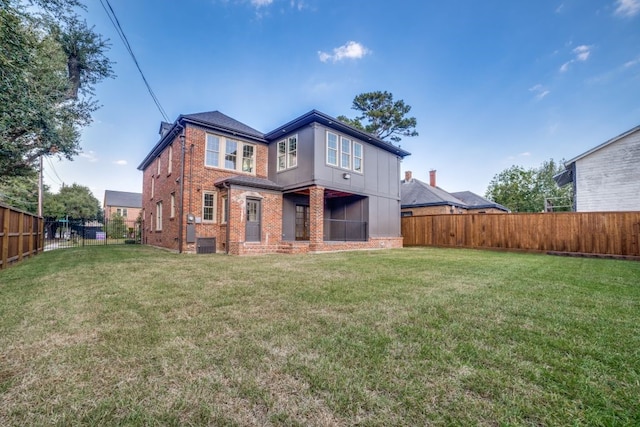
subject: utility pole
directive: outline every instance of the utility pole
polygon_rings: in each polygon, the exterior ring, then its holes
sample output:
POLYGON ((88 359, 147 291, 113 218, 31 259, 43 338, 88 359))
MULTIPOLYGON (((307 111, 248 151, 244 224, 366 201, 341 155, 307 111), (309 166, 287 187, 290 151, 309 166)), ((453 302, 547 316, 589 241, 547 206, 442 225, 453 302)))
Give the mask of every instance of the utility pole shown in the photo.
POLYGON ((43 215, 43 158, 41 154, 39 157, 39 168, 38 191, 38 216, 42 217, 43 215))

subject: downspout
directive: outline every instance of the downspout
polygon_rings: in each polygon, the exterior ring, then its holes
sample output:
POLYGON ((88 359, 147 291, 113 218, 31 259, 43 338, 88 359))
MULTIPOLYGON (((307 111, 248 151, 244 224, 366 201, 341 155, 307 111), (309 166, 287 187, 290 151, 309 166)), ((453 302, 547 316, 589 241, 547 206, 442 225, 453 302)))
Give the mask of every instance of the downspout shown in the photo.
POLYGON ((194 144, 190 144, 190 158, 189 179, 189 214, 192 214, 192 186, 193 176, 192 172, 193 166, 193 156, 194 144))
POLYGON ((228 183, 224 182, 223 184, 223 188, 227 189, 227 201, 225 209, 226 211, 226 235, 225 254, 229 256, 230 236, 230 206, 231 202, 230 191, 231 187, 228 183))
POLYGON ((186 148, 185 146, 186 130, 183 126, 181 133, 179 137, 181 142, 181 167, 179 180, 180 202, 179 222, 178 245, 179 247, 178 252, 181 253, 183 252, 183 244, 184 202, 184 168, 186 148))

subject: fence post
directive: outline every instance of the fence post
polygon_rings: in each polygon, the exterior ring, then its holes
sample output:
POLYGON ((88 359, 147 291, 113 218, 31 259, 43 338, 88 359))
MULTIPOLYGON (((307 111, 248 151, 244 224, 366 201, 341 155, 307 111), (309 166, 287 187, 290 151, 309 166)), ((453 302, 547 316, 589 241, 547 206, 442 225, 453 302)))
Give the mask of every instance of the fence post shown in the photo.
POLYGON ((9 241, 9 226, 10 212, 9 208, 0 207, 3 211, 2 237, 2 263, 0 266, 0 268, 6 268, 8 263, 9 241))

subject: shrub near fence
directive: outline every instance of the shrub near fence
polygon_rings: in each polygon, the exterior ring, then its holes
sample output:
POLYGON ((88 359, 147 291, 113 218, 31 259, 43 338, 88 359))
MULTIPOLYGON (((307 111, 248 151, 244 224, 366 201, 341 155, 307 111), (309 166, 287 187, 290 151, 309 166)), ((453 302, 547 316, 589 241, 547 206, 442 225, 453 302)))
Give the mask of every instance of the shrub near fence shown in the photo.
POLYGON ((640 212, 559 212, 553 213, 481 214, 437 215, 406 217, 401 218, 402 232, 405 246, 432 246, 505 249, 551 252, 598 254, 629 256, 640 256, 639 238, 640 234, 640 212))
POLYGON ((0 246, 1 250, 0 265, 0 269, 3 269, 14 263, 18 262, 27 257, 35 255, 43 251, 43 220, 38 216, 21 211, 5 205, 0 204, 0 246))

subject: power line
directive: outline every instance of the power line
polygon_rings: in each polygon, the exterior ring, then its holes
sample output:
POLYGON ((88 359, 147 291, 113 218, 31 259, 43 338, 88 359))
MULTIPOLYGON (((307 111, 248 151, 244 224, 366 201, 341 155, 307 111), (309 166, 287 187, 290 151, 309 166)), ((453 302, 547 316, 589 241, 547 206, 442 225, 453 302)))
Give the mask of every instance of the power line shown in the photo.
POLYGON ((111 5, 108 0, 100 0, 100 2, 113 25, 124 44, 139 72, 145 84, 150 95, 166 122, 170 121, 168 117, 142 71, 140 66, 116 15, 111 5))
MULTIPOLYGON (((48 163, 51 169, 54 173, 58 180, 57 184, 62 185, 63 183, 63 181, 59 176, 52 163, 50 158, 48 157, 46 157, 48 163)), ((47 172, 47 174, 51 180, 55 182, 55 178, 54 180, 47 172)))

